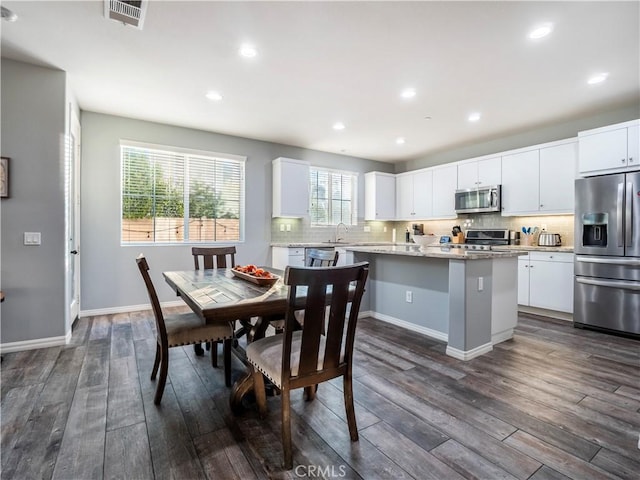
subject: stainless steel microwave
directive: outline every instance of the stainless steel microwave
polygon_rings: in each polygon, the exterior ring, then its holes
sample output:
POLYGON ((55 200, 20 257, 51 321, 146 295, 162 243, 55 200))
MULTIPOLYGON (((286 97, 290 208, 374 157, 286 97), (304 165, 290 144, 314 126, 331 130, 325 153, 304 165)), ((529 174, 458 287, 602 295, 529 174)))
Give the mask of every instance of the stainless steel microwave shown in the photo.
POLYGON ((455 194, 455 209, 456 213, 473 213, 496 212, 500 212, 501 208, 501 185, 490 186, 467 189, 457 190, 455 194))

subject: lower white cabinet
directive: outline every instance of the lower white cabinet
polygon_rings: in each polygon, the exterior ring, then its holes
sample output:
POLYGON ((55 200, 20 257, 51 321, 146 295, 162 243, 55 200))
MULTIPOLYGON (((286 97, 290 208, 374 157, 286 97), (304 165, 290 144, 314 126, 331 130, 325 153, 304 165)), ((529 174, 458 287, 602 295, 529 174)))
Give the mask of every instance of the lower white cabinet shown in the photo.
POLYGON ((305 249, 302 247, 272 247, 272 267, 283 270, 289 265, 294 266, 304 266, 305 249))
POLYGON ((518 304, 533 307, 569 313, 573 313, 573 297, 574 269, 573 265, 574 257, 572 253, 558 252, 548 252, 532 251, 526 256, 520 256, 518 260, 518 304))
POLYGON ((351 265, 354 264, 354 253, 343 248, 335 248, 339 255, 338 258, 337 266, 351 265))

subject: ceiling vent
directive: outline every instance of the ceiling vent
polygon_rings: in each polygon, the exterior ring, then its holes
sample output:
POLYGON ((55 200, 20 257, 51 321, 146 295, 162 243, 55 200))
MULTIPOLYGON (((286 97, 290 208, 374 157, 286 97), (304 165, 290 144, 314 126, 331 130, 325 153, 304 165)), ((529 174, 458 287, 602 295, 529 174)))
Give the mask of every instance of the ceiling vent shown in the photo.
POLYGON ((104 13, 105 17, 125 24, 133 26, 138 29, 142 29, 146 13, 148 2, 148 0, 104 0, 104 13))

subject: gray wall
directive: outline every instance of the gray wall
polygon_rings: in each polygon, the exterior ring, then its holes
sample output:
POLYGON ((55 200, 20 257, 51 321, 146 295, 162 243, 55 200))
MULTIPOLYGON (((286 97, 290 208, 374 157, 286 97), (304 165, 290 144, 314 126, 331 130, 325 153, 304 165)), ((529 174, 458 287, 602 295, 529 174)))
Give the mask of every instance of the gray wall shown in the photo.
POLYGON ((0 343, 61 336, 65 335, 65 229, 64 174, 65 104, 66 76, 63 72, 3 59, 1 65, 1 144, 2 156, 10 157, 10 198, 0 200, 1 218, 0 270, 1 286, 7 298, 0 308, 2 315, 0 343), (23 232, 42 232, 42 246, 23 246, 23 232))
MULTIPOLYGON (((237 244, 237 262, 242 263, 266 264, 270 262, 272 177, 271 160, 281 156, 311 161, 312 165, 346 169, 363 173, 374 170, 393 172, 394 165, 243 138, 84 111, 81 118, 82 130, 81 272, 82 312, 146 304, 148 299, 134 261, 139 252, 144 252, 149 261, 152 276, 161 301, 176 300, 175 294, 166 285, 161 275, 162 271, 193 268, 190 246, 120 246, 120 170, 119 143, 121 139, 246 156, 246 177, 245 242, 237 244)), ((364 215, 364 178, 361 174, 359 189, 359 213, 364 215)))
POLYGON ((577 136, 578 132, 640 118, 640 104, 636 103, 615 109, 574 119, 533 128, 485 141, 449 148, 442 151, 432 153, 416 159, 396 164, 395 173, 399 173, 476 157, 553 141, 560 140, 577 136))

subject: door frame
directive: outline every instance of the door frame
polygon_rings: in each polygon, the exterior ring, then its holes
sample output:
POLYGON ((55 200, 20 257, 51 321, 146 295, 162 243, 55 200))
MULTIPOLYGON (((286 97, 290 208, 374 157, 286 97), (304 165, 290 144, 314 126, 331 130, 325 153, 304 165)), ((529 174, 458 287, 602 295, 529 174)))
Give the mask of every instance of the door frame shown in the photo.
POLYGON ((67 165, 66 171, 67 177, 66 201, 67 207, 66 217, 67 221, 65 253, 67 267, 65 271, 66 281, 66 297, 67 313, 65 321, 65 332, 69 339, 73 324, 80 315, 80 254, 71 252, 80 252, 80 179, 81 157, 81 128, 78 115, 70 102, 69 107, 69 125, 67 165))

